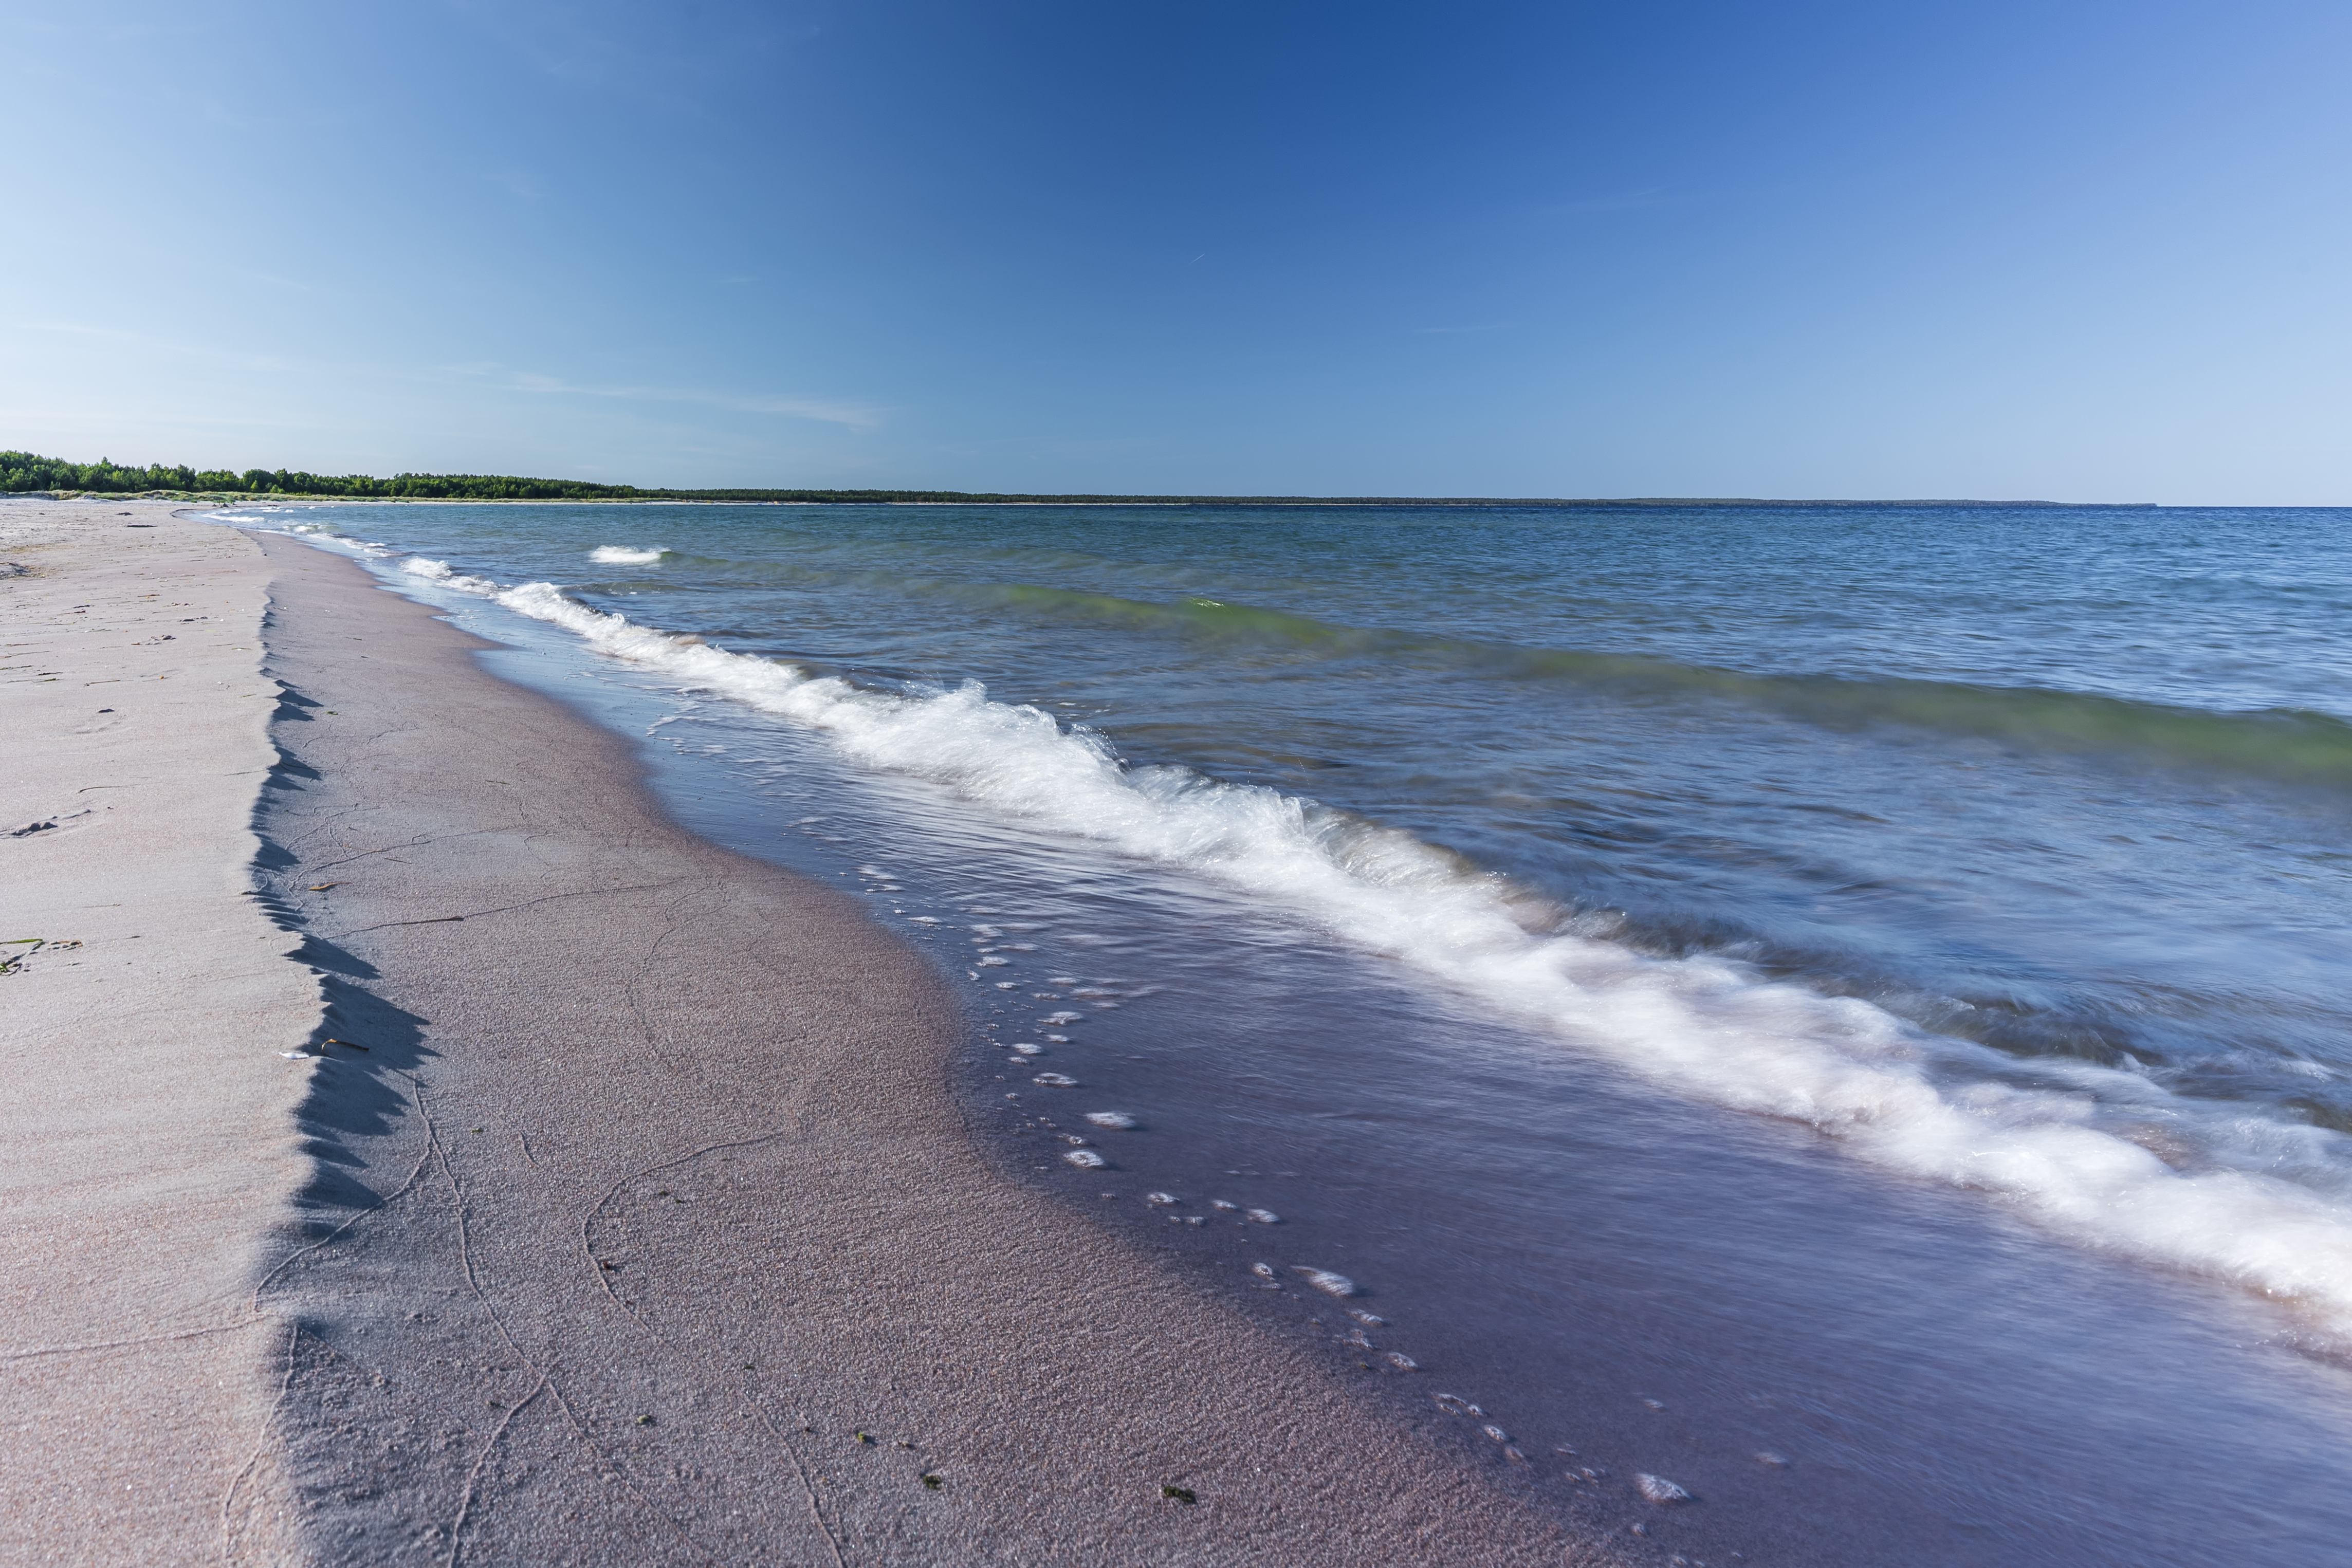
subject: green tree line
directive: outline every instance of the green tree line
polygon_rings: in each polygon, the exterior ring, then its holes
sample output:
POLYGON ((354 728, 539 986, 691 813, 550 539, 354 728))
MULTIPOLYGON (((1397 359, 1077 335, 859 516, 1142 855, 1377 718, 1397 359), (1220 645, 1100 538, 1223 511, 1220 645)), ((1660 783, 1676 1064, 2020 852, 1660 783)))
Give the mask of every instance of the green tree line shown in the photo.
POLYGON ((1643 498, 1591 499, 1464 497, 1025 494, 887 489, 665 489, 521 476, 403 473, 385 479, 362 475, 326 476, 284 469, 200 470, 183 465, 123 465, 104 458, 93 464, 78 464, 21 451, 0 451, 0 493, 54 492, 227 494, 311 498, 404 498, 453 500, 623 500, 754 501, 806 503, 1127 504, 1213 506, 1476 506, 1570 507, 2058 507, 2069 504, 2041 502, 1794 500, 1739 498, 1643 498))
POLYGON ((524 476, 402 473, 386 479, 362 475, 325 476, 287 469, 208 470, 180 465, 125 465, 105 459, 83 465, 20 451, 0 452, 0 492, 60 491, 123 494, 158 491, 192 494, 236 494, 310 498, 329 497, 509 500, 670 500, 832 503, 928 502, 950 503, 1153 502, 1162 504, 1432 504, 1420 498, 1361 497, 1340 503, 1307 497, 1211 497, 1076 494, 1054 495, 887 489, 659 488, 524 476))
POLYGON ((314 497, 515 500, 662 500, 819 502, 1070 503, 1152 502, 1161 504, 1433 504, 1423 497, 1352 497, 1343 501, 1305 497, 1209 497, 1078 494, 1053 495, 887 489, 795 489, 764 488, 673 489, 506 476, 400 474, 386 479, 362 475, 326 476, 286 469, 204 470, 183 465, 124 465, 104 458, 93 464, 78 464, 20 451, 0 452, 0 492, 66 491, 125 494, 154 491, 314 497))
POLYGON ((325 476, 287 469, 210 470, 178 465, 126 465, 103 457, 93 464, 79 464, 21 451, 0 452, 0 490, 20 493, 32 491, 229 493, 319 497, 404 497, 464 499, 626 498, 653 494, 630 486, 500 476, 397 475, 388 479, 362 475, 325 476))

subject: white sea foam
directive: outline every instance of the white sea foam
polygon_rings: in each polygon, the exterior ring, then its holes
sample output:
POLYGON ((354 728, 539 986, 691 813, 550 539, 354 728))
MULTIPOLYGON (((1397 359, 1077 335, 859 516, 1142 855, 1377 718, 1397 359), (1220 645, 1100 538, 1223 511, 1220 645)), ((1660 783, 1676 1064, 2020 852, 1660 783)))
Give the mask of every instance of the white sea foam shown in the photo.
POLYGON ((590 560, 603 564, 649 564, 659 560, 667 552, 659 548, 638 548, 617 546, 600 546, 590 551, 590 560))
POLYGON ((2080 1061, 2028 1063, 1950 1037, 1929 1035, 1859 999, 1830 998, 1716 957, 1658 960, 1530 918, 1531 901, 1507 883, 1405 833, 1375 827, 1267 788, 1223 784, 1180 767, 1124 767, 1099 734, 1064 727, 1043 708, 991 702, 978 684, 909 695, 866 690, 785 664, 695 644, 575 602, 549 582, 504 589, 417 558, 404 570, 574 632, 599 652, 820 730, 857 763, 945 782, 974 803, 1198 874, 1284 907, 1673 1091, 1741 1110, 1804 1122, 1893 1170, 1988 1192, 2057 1229, 2116 1251, 2224 1279, 2302 1307, 2327 1331, 2352 1339, 2352 1146, 2341 1134, 2173 1096, 2141 1075, 2080 1061), (2195 1156, 2177 1168, 2135 1141, 2154 1125, 2195 1156))
POLYGON ((1085 1120, 1093 1124, 1108 1129, 1126 1130, 1134 1128, 1137 1124, 1133 1116, 1125 1113, 1116 1112, 1098 1112, 1086 1114, 1085 1120))
POLYGON ((488 580, 457 572, 445 562, 422 557, 409 557, 399 563, 402 570, 441 586, 467 592, 495 597, 499 591, 497 585, 488 580))

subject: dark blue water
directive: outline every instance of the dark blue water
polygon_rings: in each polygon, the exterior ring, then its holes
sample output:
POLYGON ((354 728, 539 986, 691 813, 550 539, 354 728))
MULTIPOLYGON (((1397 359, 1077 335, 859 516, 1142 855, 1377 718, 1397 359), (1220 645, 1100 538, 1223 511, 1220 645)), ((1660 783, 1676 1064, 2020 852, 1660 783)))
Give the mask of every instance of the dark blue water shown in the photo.
POLYGON ((1024 1176, 1292 1318, 1409 1410, 1478 1402, 1463 1440, 1492 1423, 1568 1507, 1756 1561, 2209 1562, 2259 1539, 2263 1562, 2335 1561, 2352 1297, 2352 659, 2342 644, 2352 570, 2344 512, 2002 509, 1534 511, 373 507, 237 515, 373 542, 370 559, 530 655, 508 673, 562 684, 607 719, 664 737, 661 783, 685 818, 713 835, 854 885, 972 988, 969 1103, 1024 1176), (1626 1484, 1654 1466, 1704 1500, 1659 1510, 1626 1484), (1344 1273, 1358 1294, 1318 1292, 1306 1268, 1344 1273))

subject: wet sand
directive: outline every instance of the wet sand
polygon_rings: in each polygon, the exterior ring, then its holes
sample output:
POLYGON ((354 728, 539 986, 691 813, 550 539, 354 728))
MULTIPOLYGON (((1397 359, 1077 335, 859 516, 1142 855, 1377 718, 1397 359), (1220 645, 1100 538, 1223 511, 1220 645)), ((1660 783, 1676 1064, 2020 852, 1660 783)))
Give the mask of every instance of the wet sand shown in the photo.
POLYGON ((317 1170, 255 1301, 286 1328, 271 1445, 282 1457, 305 1557, 331 1563, 1598 1563, 1645 1547, 1584 1538, 1530 1497, 1509 1464, 1481 1469, 1397 1426, 1309 1355, 1184 1285, 1159 1261, 1016 1186, 977 1151, 947 1084, 964 1019, 926 965, 838 894, 680 831, 646 795, 629 744, 478 667, 474 641, 323 551, 263 538, 276 571, 268 670, 288 687, 273 734, 284 755, 261 811, 263 884, 328 987, 327 1043, 299 1115, 317 1170))

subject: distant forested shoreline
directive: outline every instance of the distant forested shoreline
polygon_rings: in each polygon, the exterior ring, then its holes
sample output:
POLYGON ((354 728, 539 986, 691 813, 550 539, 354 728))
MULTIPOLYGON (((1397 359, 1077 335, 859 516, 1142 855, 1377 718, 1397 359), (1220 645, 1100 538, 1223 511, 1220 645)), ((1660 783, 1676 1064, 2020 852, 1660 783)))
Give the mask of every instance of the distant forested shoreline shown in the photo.
POLYGON ((210 470, 178 465, 79 464, 21 451, 0 451, 0 493, 159 495, 174 497, 257 497, 304 499, 658 502, 662 501, 826 504, 1118 504, 1169 506, 1671 507, 1738 506, 1779 507, 2065 507, 2122 506, 2141 509, 2155 505, 1934 499, 1892 500, 1800 500, 1718 497, 1562 498, 1034 494, 880 489, 656 488, 523 476, 402 473, 385 479, 363 475, 327 476, 287 469, 210 470))

